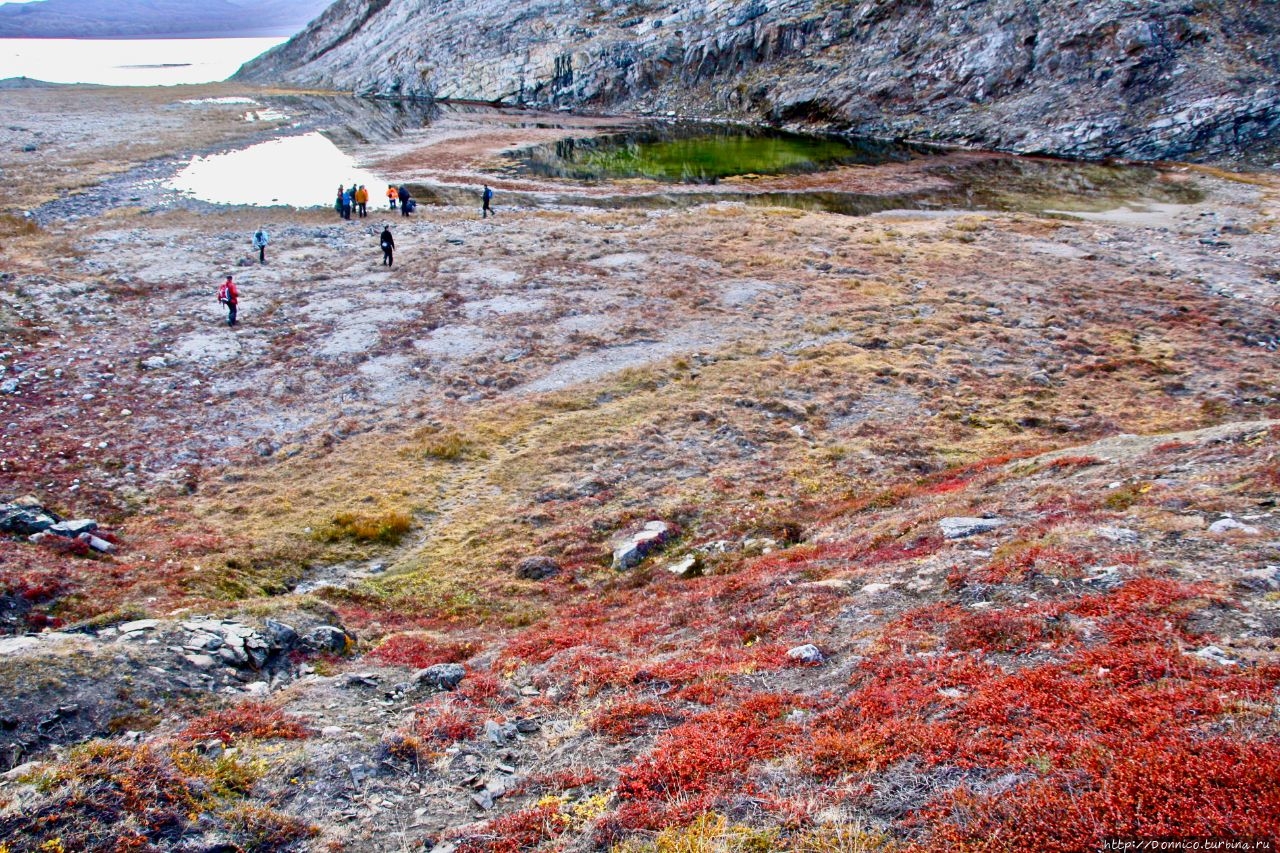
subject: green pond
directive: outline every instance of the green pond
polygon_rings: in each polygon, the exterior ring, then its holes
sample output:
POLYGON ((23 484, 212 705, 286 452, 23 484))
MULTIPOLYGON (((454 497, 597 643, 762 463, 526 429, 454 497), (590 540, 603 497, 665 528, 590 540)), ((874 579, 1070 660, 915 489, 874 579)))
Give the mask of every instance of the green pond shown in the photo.
POLYGON ((772 175, 820 171, 847 164, 873 165, 910 159, 923 151, 920 147, 884 141, 827 136, 811 136, 764 129, 697 124, 677 124, 589 138, 571 138, 518 151, 512 155, 520 171, 541 176, 590 181, 630 178, 647 178, 664 182, 713 183, 725 177, 748 174, 772 175))

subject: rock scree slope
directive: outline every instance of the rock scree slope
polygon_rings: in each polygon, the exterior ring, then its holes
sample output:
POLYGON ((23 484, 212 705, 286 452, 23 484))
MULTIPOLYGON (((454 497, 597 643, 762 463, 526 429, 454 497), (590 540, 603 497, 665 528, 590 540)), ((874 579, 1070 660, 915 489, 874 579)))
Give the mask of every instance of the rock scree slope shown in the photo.
POLYGON ((631 110, 818 123, 877 134, 928 138, 1017 151, 1092 158, 1195 159, 1237 155, 1273 143, 1280 123, 1280 90, 1273 84, 1280 66, 1280 7, 1260 2, 1047 2, 1043 0, 949 3, 915 0, 833 3, 822 0, 713 0, 683 3, 543 0, 436 2, 432 0, 339 0, 292 40, 246 65, 236 76, 241 80, 329 87, 369 94, 466 99, 593 109, 631 110))

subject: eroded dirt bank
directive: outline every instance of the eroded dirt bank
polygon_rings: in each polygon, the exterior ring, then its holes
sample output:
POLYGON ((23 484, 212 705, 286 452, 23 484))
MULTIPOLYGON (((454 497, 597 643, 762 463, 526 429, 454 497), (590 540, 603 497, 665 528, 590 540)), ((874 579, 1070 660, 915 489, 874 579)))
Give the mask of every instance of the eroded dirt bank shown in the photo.
MULTIPOLYGON (((96 850, 127 836, 142 849, 711 849, 970 849, 997 833, 1011 850, 1088 849, 1109 833, 1276 834, 1276 636, 1276 384, 1276 178, 1170 167, 1111 197, 1099 173, 1082 168, 1044 199, 999 210, 899 210, 861 217, 763 204, 763 194, 823 193, 912 200, 992 161, 982 153, 690 188, 628 181, 576 185, 494 169, 503 150, 618 124, 563 116, 420 111, 231 87, 192 90, 8 92, 1 141, 0 502, 27 495, 65 518, 95 517, 118 549, 107 556, 15 535, 0 540, 0 684, 14 698, 0 718, 9 773, 0 792, 0 845, 96 850), (425 202, 411 219, 384 210, 378 186, 368 219, 343 222, 330 210, 224 207, 178 198, 161 184, 189 156, 322 127, 366 168, 410 182, 425 202), (627 572, 611 567, 618 543, 653 520, 666 524, 655 551, 627 572), (227 271, 241 284, 240 327, 227 329, 213 293, 227 271), (376 232, 388 222, 396 235, 395 265, 382 267, 376 232), (249 239, 258 226, 271 232, 267 265, 257 264, 249 239), (497 187, 497 217, 480 219, 479 183, 497 187)), ((347 176, 316 175, 322 200, 347 176)))

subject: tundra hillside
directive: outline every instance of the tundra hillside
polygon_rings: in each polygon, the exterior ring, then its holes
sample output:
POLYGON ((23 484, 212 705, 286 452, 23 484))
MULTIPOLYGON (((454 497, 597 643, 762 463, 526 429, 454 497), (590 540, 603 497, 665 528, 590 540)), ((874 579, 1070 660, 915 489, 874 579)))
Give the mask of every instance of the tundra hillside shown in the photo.
MULTIPOLYGON (((633 180, 582 185, 518 174, 502 151, 598 131, 596 118, 456 110, 390 135, 343 124, 364 166, 409 182, 423 201, 416 214, 340 221, 331 210, 217 206, 175 198, 159 181, 192 154, 225 150, 322 116, 323 99, 231 85, 198 89, 3 91, 0 225, 0 548, 0 851, 878 851, 1094 851, 1110 836, 1280 837, 1280 390, 1276 382, 1279 178, 1183 166, 1131 169, 959 153, 811 175, 728 179, 710 190, 633 180), (890 199, 954 182, 986 174, 989 210, 902 210, 860 217, 768 203, 796 192, 890 199), (240 326, 229 330, 213 293, 228 270, 240 281, 240 326), (383 267, 376 237, 385 220, 396 232, 395 266, 383 267), (479 183, 496 187, 497 217, 480 219, 479 183), (259 226, 272 234, 263 266, 249 240, 259 226)), ((333 113, 383 126, 392 105, 337 99, 333 113)), ((346 175, 316 176, 322 200, 346 175)))
POLYGON ((978 3, 944 3, 931 0, 780 0, 698 0, 679 3, 596 0, 589 2, 461 0, 339 0, 293 39, 242 68, 240 79, 382 94, 733 117, 854 127, 861 132, 970 143, 989 148, 1091 158, 1111 156, 1177 160, 1254 154, 1260 145, 1273 151, 1280 120, 1280 8, 1275 3, 1210 0, 1135 3, 1118 0, 1000 0, 978 3))

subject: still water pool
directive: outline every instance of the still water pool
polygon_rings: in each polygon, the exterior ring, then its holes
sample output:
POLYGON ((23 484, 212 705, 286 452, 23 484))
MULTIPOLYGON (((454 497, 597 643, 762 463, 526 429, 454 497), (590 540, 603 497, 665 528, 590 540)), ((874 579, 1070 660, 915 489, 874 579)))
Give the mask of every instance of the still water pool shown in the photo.
POLYGON ((225 80, 246 62, 284 41, 282 37, 262 38, 170 39, 0 39, 0 78, 25 77, 43 81, 69 84, 82 83, 117 86, 144 86, 196 84, 225 80))
POLYGON ((354 158, 342 151, 321 133, 312 133, 279 138, 227 153, 195 158, 166 183, 166 187, 198 200, 214 203, 265 206, 311 207, 332 205, 338 185, 364 184, 369 190, 373 201, 383 198, 387 182, 382 176, 358 167, 354 158))
POLYGON ((873 165, 906 160, 925 151, 922 147, 863 138, 796 134, 768 129, 681 123, 589 138, 571 138, 518 151, 512 155, 520 171, 531 174, 591 181, 637 177, 669 182, 713 183, 722 178, 746 174, 772 175, 821 171, 842 165, 858 164, 873 165))

